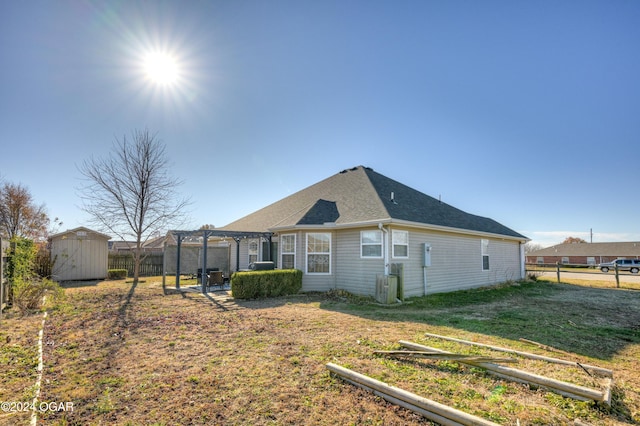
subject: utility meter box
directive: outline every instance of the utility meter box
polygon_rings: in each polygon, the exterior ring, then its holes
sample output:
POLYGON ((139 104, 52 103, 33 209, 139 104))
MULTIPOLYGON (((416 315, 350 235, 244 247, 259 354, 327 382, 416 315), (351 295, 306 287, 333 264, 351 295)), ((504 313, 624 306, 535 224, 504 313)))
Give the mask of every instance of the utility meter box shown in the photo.
POLYGON ((424 243, 423 246, 423 266, 426 267, 430 267, 431 265, 431 254, 432 248, 430 244, 428 243, 424 243))

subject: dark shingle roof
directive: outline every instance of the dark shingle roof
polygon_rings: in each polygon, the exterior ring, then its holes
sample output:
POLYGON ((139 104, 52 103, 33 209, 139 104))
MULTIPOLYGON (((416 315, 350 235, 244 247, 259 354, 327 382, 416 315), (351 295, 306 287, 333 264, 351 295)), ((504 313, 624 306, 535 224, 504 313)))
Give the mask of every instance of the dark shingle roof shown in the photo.
POLYGON ((392 220, 393 219, 437 226, 502 235, 523 239, 527 238, 491 219, 470 214, 449 205, 378 173, 369 168, 360 166, 341 172, 229 224, 221 229, 241 231, 265 231, 274 228, 321 224, 332 222, 338 225, 356 224, 364 222, 392 220))
POLYGON ((640 256, 640 242, 603 242, 601 243, 563 243, 528 253, 527 256, 613 256, 621 257, 630 256, 640 256))
POLYGON ((484 232, 510 236, 520 238, 527 238, 522 235, 491 219, 467 213, 443 202, 375 172, 370 169, 364 169, 377 193, 378 197, 383 201, 391 218, 414 222, 447 227, 484 232), (393 202, 391 198, 392 191, 394 196, 393 202))

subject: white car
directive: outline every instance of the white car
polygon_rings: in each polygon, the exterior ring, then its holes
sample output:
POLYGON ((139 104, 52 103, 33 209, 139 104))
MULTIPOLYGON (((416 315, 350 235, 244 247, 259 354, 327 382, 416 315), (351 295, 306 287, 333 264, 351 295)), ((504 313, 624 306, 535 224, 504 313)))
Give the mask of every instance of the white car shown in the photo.
POLYGON ((617 259, 612 262, 604 263, 598 265, 601 271, 605 273, 612 269, 615 269, 617 263, 619 271, 629 271, 632 273, 638 273, 640 270, 640 259, 617 259))

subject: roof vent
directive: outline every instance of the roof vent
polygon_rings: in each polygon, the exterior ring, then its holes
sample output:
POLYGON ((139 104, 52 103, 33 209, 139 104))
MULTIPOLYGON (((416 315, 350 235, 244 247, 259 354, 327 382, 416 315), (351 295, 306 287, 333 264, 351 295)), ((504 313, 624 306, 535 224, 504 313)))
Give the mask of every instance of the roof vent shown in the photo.
POLYGON ((392 203, 397 205, 398 204, 395 200, 395 195, 393 191, 392 191, 390 195, 390 200, 392 203))

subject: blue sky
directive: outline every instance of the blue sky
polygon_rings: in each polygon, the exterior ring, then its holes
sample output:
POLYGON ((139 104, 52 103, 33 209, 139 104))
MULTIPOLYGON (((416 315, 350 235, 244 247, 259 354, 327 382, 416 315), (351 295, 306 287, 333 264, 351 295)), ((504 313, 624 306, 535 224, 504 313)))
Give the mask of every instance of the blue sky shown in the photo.
POLYGON ((187 227, 196 228, 205 223, 219 227, 347 168, 363 165, 468 212, 493 218, 547 247, 571 235, 589 240, 589 230, 593 228, 593 241, 640 241, 639 211, 640 73, 640 1, 306 1, 44 1, 0 2, 0 178, 28 186, 36 202, 46 204, 49 215, 63 220, 65 229, 88 224, 77 191, 81 183, 77 166, 92 156, 106 156, 115 139, 147 127, 165 142, 174 176, 184 181, 179 191, 193 199, 187 227), (151 82, 143 70, 143 58, 151 51, 165 51, 176 59, 179 79, 169 86, 151 82))

